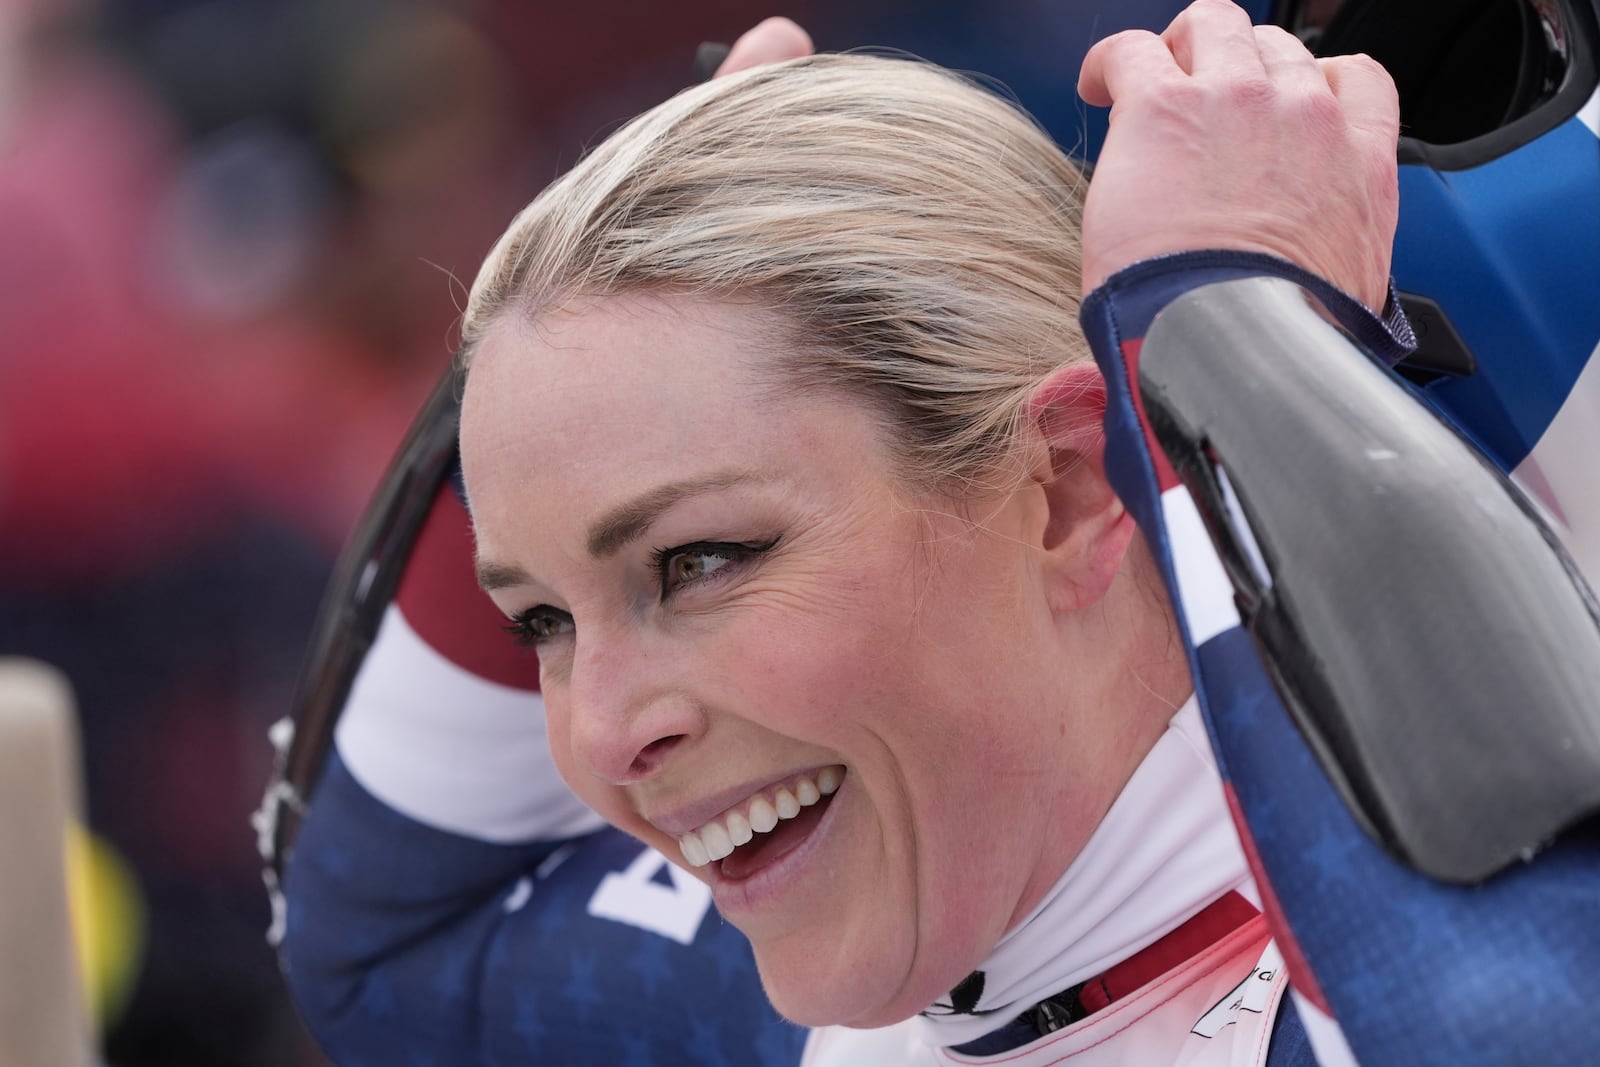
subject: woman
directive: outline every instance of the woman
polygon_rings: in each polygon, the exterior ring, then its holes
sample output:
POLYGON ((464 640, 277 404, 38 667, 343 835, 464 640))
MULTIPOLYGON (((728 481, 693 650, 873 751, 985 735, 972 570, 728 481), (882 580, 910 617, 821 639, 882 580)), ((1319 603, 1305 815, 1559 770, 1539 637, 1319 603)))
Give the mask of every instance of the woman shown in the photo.
POLYGON ((468 304, 461 450, 484 587, 540 658, 552 750, 567 782, 605 818, 689 865, 752 943, 767 991, 783 1014, 806 1024, 883 1027, 921 1014, 931 1043, 963 1055, 1096 1056, 1123 1062, 1259 1062, 1282 986, 1192 704, 1184 651, 1152 561, 1100 466, 1101 389, 1078 319, 1078 293, 1152 254, 1217 246, 1282 253, 1381 306, 1393 220, 1393 93, 1361 60, 1320 68, 1284 34, 1252 30, 1237 8, 1203 0, 1166 34, 1115 37, 1091 54, 1082 85, 1087 100, 1118 103, 1094 195, 1045 137, 1002 102, 946 74, 898 61, 826 57, 745 73, 683 94, 630 125, 528 207, 489 257, 468 304), (1308 245, 1293 218, 1317 210, 1339 241, 1308 245), (1255 973, 1269 991, 1235 1015, 1228 992, 1255 973), (1262 211, 1251 178, 1276 171, 1277 203, 1262 211), (1284 174, 1285 157, 1316 173, 1284 174))

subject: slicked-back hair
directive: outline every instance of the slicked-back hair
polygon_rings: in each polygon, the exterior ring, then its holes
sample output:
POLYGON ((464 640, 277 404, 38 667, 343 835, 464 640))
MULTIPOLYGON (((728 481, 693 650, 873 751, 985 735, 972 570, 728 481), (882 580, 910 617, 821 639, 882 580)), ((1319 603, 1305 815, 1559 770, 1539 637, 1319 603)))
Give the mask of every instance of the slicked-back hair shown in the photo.
POLYGON ((843 390, 883 413, 900 467, 921 487, 988 488, 1008 456, 1030 392, 1052 369, 1089 357, 1078 323, 1081 205, 1086 182, 1080 170, 1016 106, 961 76, 919 61, 861 55, 820 55, 745 71, 686 90, 621 128, 521 211, 490 253, 473 286, 463 324, 463 358, 468 361, 490 325, 505 314, 537 319, 576 300, 645 292, 755 301, 772 311, 781 338, 773 370, 785 382, 843 390))

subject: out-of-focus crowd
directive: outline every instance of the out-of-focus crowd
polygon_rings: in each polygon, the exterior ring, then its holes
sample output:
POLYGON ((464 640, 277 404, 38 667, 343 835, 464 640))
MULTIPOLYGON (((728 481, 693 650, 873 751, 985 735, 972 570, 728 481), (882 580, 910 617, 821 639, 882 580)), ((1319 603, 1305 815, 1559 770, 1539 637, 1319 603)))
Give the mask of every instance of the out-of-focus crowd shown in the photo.
MULTIPOLYGON (((478 261, 513 212, 608 128, 685 84, 698 41, 731 39, 769 10, 737 0, 650 4, 613 0, 10 0, 0 7, 0 653, 34 655, 66 670, 82 712, 89 827, 129 871, 115 952, 99 995, 105 1060, 119 1067, 281 1067, 322 1062, 295 1021, 264 934, 269 919, 248 819, 270 767, 265 728, 288 708, 311 619, 332 561, 421 399, 451 357, 453 323, 478 261)), ((1001 76, 1067 144, 1080 138, 1080 107, 1070 90, 1086 39, 1120 27, 1083 24, 1067 4, 801 0, 782 11, 807 25, 823 49, 883 43, 1001 76)), ((1131 2, 1125 25, 1162 24, 1177 2, 1131 2)))

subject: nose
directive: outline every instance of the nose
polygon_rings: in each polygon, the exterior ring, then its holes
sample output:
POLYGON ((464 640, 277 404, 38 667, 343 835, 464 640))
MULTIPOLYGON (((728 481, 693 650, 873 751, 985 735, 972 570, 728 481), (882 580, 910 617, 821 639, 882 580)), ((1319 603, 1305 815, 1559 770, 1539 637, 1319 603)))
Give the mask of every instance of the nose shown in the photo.
POLYGON ((576 762, 593 776, 616 785, 634 784, 659 772, 675 752, 700 735, 706 726, 703 711, 693 696, 676 683, 645 643, 592 641, 575 649, 566 702, 570 743, 576 762))

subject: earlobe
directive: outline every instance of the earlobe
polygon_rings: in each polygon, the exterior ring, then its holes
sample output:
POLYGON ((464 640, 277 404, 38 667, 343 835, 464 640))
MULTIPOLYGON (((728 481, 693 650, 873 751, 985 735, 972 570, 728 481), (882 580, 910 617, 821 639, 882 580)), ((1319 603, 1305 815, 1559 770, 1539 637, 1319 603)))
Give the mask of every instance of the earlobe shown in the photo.
POLYGON ((1042 544, 1047 560, 1045 579, 1051 607, 1060 611, 1076 611, 1099 602, 1119 574, 1137 527, 1109 484, 1104 471, 1102 426, 1106 401, 1104 381, 1092 363, 1062 367, 1040 384, 1030 399, 1028 409, 1030 426, 1039 441, 1032 472, 1044 495, 1047 508, 1042 544))

